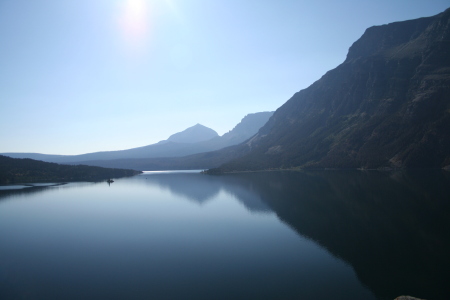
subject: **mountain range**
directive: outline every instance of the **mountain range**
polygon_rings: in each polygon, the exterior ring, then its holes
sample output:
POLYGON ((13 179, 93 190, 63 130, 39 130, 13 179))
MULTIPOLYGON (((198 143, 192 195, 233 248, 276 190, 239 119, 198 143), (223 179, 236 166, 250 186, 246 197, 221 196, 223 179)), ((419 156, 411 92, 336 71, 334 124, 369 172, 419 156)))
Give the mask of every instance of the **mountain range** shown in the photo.
POLYGON ((298 92, 274 112, 248 115, 230 132, 221 136, 199 124, 156 144, 122 151, 99 152, 74 156, 48 156, 39 154, 3 153, 8 156, 21 158, 25 157, 53 162, 80 163, 98 166, 144 170, 183 169, 194 169, 209 168, 211 173, 255 170, 305 168, 316 169, 336 168, 381 169, 416 168, 450 168, 450 8, 435 16, 371 27, 350 47, 345 61, 307 88, 298 92), (202 132, 199 139, 183 136, 194 132, 202 132))
MULTIPOLYGON (((221 136, 218 135, 214 130, 199 124, 193 126, 172 135, 167 139, 151 145, 124 150, 99 152, 76 155, 53 155, 34 153, 2 153, 2 155, 8 156, 14 158, 29 158, 48 162, 72 164, 82 164, 99 166, 114 167, 114 160, 129 160, 158 158, 165 157, 179 157, 199 153, 217 150, 243 142, 256 134, 272 115, 274 112, 261 112, 246 115, 233 129, 221 136), (108 163, 111 159, 112 163, 108 163)), ((138 169, 143 170, 138 164, 138 169)))
POLYGON ((371 27, 350 47, 346 60, 307 88, 297 93, 276 111, 271 118, 251 140, 233 149, 243 155, 211 172, 220 172, 288 168, 360 168, 365 169, 400 168, 448 168, 450 164, 450 8, 435 16, 371 27))

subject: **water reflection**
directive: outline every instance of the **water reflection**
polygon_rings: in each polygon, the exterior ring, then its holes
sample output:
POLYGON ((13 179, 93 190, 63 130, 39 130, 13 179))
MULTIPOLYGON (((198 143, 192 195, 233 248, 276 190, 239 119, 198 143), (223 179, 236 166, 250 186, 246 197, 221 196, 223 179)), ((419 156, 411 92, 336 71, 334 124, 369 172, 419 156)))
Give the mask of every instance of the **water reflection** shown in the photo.
MULTIPOLYGON (((314 172, 274 172, 233 174, 214 176, 199 174, 166 173, 157 175, 147 174, 118 180, 109 187, 103 183, 96 186, 105 188, 109 192, 135 184, 141 187, 157 187, 204 207, 222 192, 232 195, 251 213, 271 212, 302 236, 311 239, 334 255, 349 263, 355 271, 360 281, 372 291, 378 299, 393 299, 397 296, 407 294, 427 299, 447 299, 450 292, 446 279, 450 264, 450 218, 450 173, 441 171, 409 172, 318 171, 314 172)), ((80 186, 68 184, 60 187, 40 187, 17 190, 0 191, 0 200, 16 196, 24 196, 80 186)), ((214 252, 205 245, 216 233, 207 238, 201 235, 208 234, 199 224, 196 236, 189 239, 198 239, 198 247, 185 253, 193 253, 202 249, 203 253, 196 262, 202 262, 214 252)), ((160 248, 152 244, 151 251, 178 251, 179 247, 160 248)), ((115 234, 121 233, 122 228, 111 221, 110 226, 116 228, 115 234)), ((141 240, 150 229, 145 229, 137 240, 141 240)), ((231 254, 221 250, 220 259, 231 254)), ((147 251, 143 243, 136 251, 147 251)), ((134 226, 130 218, 124 225, 134 226)), ((234 270, 230 268, 229 273, 232 279, 234 270)), ((255 270, 254 279, 260 278, 255 270)), ((189 250, 187 244, 183 244, 184 249, 189 250)), ((219 246, 210 245, 218 251, 219 246)), ((243 239, 240 245, 247 245, 243 239)), ((136 262, 137 267, 143 262, 136 262)), ((248 286, 252 279, 248 278, 248 286)), ((124 234, 124 239, 129 233, 124 234)))
POLYGON ((287 172, 244 174, 222 177, 230 190, 235 185, 243 186, 257 194, 277 215, 280 219, 288 224, 300 234, 309 237, 330 251, 334 255, 343 259, 352 265, 361 281, 373 291, 379 299, 392 299, 399 295, 408 294, 429 299, 447 299, 450 292, 447 279, 447 275, 450 268, 450 218, 450 177, 448 172, 435 171, 417 172, 399 172, 395 173, 350 171, 346 172, 327 171, 323 172, 287 172))
POLYGON ((261 200, 261 196, 253 191, 251 185, 249 186, 238 178, 233 177, 211 176, 197 173, 193 174, 173 173, 168 172, 160 174, 147 174, 139 175, 140 179, 145 179, 146 184, 155 185, 162 189, 168 189, 172 193, 183 197, 201 205, 213 199, 218 195, 220 191, 224 191, 238 199, 250 212, 259 213, 269 212, 272 210, 261 200))
POLYGON ((101 184, 101 182, 76 182, 72 183, 55 183, 47 184, 49 183, 41 184, 34 184, 36 183, 31 184, 23 185, 23 188, 0 189, 0 202, 4 199, 24 196, 36 194, 53 192, 61 189, 65 189, 84 186, 97 184, 101 184))
POLYGON ((215 176, 207 176, 199 174, 186 178, 179 174, 169 174, 162 176, 148 177, 148 181, 199 203, 203 203, 211 199, 221 190, 233 195, 251 212, 275 212, 280 219, 301 234, 315 241, 336 256, 343 259, 352 265, 362 283, 369 287, 379 299, 393 299, 399 295, 408 294, 431 299, 447 299, 450 292, 446 276, 450 268, 450 175, 444 171, 385 172, 371 171, 317 171, 313 172, 269 172, 234 174, 215 176))

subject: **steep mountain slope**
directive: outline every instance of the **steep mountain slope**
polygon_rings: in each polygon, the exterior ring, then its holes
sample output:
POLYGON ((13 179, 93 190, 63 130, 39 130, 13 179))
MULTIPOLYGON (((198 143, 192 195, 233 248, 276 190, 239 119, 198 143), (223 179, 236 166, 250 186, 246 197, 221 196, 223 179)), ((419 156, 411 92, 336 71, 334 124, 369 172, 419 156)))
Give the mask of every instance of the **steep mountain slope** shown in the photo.
POLYGON ((450 166, 450 9, 436 16, 372 27, 366 30, 362 37, 352 45, 345 61, 309 87, 297 93, 275 112, 273 116, 254 138, 245 145, 249 153, 238 159, 224 165, 218 171, 225 171, 299 167, 320 168, 434 168, 450 166))
POLYGON ((250 114, 247 115, 230 131, 221 136, 220 139, 224 145, 229 146, 238 144, 243 142, 251 137, 257 133, 259 129, 265 125, 274 112, 262 112, 250 114))
POLYGON ((265 125, 274 112, 260 112, 246 115, 233 129, 223 135, 201 143, 199 144, 205 151, 200 152, 212 151, 235 145, 239 144, 247 140, 252 137, 257 133, 259 129, 265 125))
MULTIPOLYGON (((97 161, 118 160, 133 160, 133 165, 137 165, 135 159, 148 159, 164 157, 177 157, 216 150, 241 143, 256 134, 272 115, 274 112, 260 112, 245 116, 235 128, 221 137, 215 131, 200 124, 192 126, 181 132, 171 135, 168 139, 155 144, 126 150, 98 152, 79 155, 50 155, 34 153, 3 153, 3 155, 9 156, 15 158, 28 158, 50 162, 75 164, 80 163, 91 165, 99 165, 97 161)), ((110 166, 117 164, 106 164, 110 166)), ((221 163, 226 160, 220 160, 221 163)), ((105 164, 101 163, 102 167, 105 164)))

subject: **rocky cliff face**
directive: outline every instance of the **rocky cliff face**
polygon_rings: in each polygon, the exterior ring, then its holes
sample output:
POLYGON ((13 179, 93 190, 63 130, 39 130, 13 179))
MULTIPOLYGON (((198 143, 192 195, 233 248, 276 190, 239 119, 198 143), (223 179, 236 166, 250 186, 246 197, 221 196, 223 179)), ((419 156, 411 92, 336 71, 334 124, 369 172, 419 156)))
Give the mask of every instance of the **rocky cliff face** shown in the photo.
POLYGON ((224 171, 256 169, 302 167, 319 168, 440 168, 450 165, 450 9, 436 16, 372 27, 366 30, 363 36, 350 47, 346 60, 336 68, 328 72, 319 80, 309 87, 297 93, 274 113, 271 119, 247 145, 248 154, 223 166, 224 171))

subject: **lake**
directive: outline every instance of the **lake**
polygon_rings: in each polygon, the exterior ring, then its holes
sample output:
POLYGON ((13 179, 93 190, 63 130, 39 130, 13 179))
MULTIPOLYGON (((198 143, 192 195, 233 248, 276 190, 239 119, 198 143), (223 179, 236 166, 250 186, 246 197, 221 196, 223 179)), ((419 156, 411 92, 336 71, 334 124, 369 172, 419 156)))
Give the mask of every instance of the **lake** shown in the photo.
POLYGON ((449 299, 448 277, 450 262, 450 172, 440 171, 404 172, 352 171, 270 172, 215 175, 206 175, 195 172, 149 172, 130 178, 116 179, 114 183, 74 183, 0 190, 0 299, 393 299, 401 294, 430 299, 449 299))

